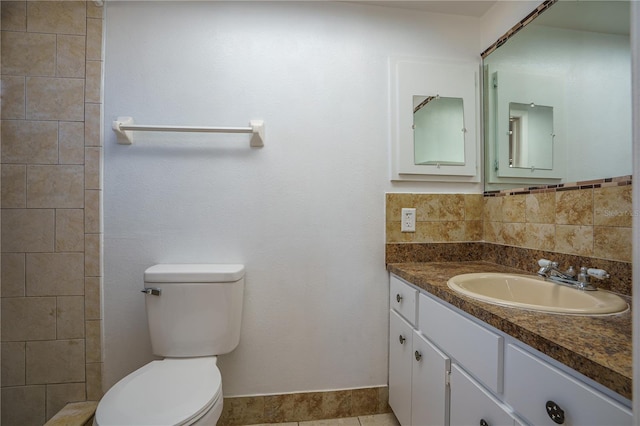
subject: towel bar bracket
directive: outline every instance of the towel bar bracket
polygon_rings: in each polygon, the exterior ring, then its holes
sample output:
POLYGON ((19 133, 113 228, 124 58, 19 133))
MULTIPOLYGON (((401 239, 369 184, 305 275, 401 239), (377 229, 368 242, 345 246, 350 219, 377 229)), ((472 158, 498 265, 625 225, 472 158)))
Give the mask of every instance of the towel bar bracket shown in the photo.
POLYGON ((112 122, 112 128, 117 136, 117 143, 130 146, 133 142, 133 131, 179 132, 194 132, 217 133, 248 133, 252 135, 250 143, 250 147, 264 147, 265 127, 263 120, 251 120, 248 127, 215 127, 193 126, 174 126, 152 125, 142 125, 134 124, 133 117, 118 117, 117 120, 112 122))

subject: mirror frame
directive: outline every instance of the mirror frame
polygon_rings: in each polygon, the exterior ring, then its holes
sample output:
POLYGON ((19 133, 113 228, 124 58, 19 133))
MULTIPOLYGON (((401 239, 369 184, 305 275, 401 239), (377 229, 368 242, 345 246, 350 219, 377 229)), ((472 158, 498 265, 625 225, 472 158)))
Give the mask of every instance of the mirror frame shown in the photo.
POLYGON ((390 70, 391 154, 391 181, 432 181, 481 182, 479 136, 479 71, 477 62, 468 62, 420 58, 392 57, 389 62, 390 70), (415 164, 414 159, 413 114, 413 95, 438 94, 444 97, 463 98, 464 134, 464 165, 425 164, 415 164))

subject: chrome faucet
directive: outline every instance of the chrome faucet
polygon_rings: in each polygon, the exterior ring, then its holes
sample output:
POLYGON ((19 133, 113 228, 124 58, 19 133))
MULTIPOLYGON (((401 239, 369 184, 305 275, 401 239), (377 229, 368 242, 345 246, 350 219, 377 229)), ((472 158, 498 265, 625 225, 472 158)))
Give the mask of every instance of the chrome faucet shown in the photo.
POLYGON ((544 259, 540 259, 538 263, 540 267, 538 274, 547 280, 558 284, 568 286, 582 290, 592 291, 597 289, 595 285, 591 283, 590 277, 594 277, 598 279, 604 279, 611 277, 605 270, 593 268, 581 267, 579 272, 576 277, 575 269, 571 266, 564 272, 558 271, 559 263, 544 259))

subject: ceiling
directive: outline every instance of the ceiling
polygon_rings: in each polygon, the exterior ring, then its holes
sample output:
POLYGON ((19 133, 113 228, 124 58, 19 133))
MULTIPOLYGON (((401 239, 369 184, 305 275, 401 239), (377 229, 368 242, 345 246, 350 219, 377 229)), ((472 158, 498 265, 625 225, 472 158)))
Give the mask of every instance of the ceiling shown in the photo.
POLYGON ((397 0, 377 1, 351 1, 356 3, 406 9, 426 11, 436 13, 481 17, 496 3, 496 0, 459 0, 407 1, 397 0))

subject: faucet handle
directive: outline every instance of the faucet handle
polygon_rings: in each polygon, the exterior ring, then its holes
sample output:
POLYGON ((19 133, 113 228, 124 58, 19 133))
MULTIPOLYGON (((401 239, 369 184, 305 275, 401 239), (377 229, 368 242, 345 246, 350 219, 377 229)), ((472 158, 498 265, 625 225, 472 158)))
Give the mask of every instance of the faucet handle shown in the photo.
POLYGON ((588 275, 597 278, 601 280, 610 278, 610 274, 606 271, 602 269, 592 268, 588 268, 586 272, 588 275))
POLYGON ((558 263, 547 259, 541 259, 538 261, 538 265, 541 267, 558 267, 558 263))

